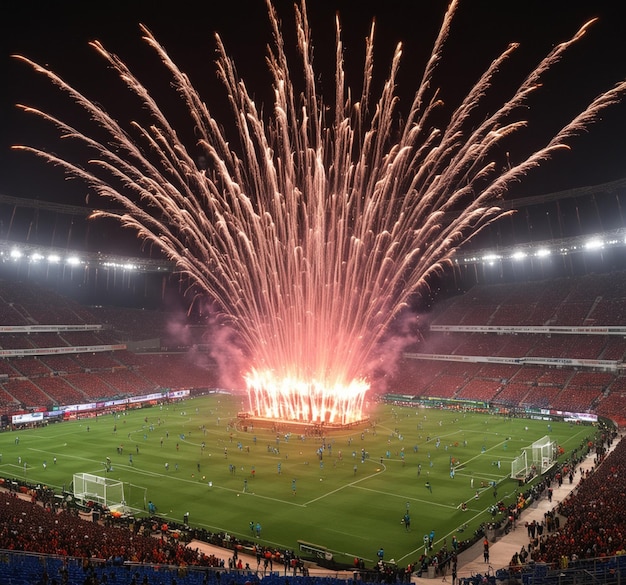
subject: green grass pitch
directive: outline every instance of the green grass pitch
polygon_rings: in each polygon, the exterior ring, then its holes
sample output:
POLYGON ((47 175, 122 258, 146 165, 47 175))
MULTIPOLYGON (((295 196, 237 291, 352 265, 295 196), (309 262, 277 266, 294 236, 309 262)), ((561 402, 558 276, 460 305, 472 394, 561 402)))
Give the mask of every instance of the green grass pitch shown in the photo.
POLYGON ((491 518, 489 510, 496 500, 489 482, 497 482, 497 499, 512 502, 519 485, 510 478, 511 460, 534 441, 548 434, 569 454, 594 433, 591 426, 552 421, 508 418, 494 415, 376 404, 368 425, 328 432, 321 462, 318 455, 322 438, 281 433, 237 424, 237 412, 242 410, 241 397, 219 394, 133 411, 0 434, 0 476, 69 489, 74 473, 83 472, 104 476, 106 457, 111 459, 110 477, 145 489, 146 498, 156 503, 158 515, 180 522, 188 511, 190 524, 215 532, 223 531, 271 546, 298 549, 298 539, 327 547, 339 562, 351 563, 356 555, 373 564, 378 548, 385 547, 385 558, 404 564, 416 560, 423 551, 423 535, 435 530, 435 550, 454 535, 463 542, 481 523, 491 518), (261 524, 261 537, 250 534, 250 521, 261 524), (410 531, 401 521, 408 508, 411 521, 410 531), (454 462, 454 478, 450 474, 451 458, 454 462), (467 511, 459 509, 462 502, 467 502, 467 511))

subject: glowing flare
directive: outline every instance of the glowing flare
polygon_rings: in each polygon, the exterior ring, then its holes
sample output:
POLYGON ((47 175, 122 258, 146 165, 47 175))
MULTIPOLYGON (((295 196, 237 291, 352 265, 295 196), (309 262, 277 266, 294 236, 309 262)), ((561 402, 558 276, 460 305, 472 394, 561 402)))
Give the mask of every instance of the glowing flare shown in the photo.
POLYGON ((307 422, 339 424, 344 425, 360 421, 363 417, 363 406, 366 393, 370 388, 365 380, 353 380, 347 385, 337 381, 306 379, 288 376, 277 377, 270 371, 253 371, 245 377, 247 385, 249 401, 253 414, 258 417, 307 422))

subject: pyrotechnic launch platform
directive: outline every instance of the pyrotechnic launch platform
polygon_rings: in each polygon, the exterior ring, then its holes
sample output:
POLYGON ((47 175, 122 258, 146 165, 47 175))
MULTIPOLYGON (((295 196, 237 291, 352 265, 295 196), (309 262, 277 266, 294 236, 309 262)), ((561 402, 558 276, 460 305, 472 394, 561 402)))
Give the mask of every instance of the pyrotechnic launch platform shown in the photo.
POLYGON ((299 420, 290 420, 262 417, 249 412, 239 412, 237 416, 238 422, 238 426, 242 431, 247 432, 254 428, 268 429, 278 432, 288 432, 313 436, 323 436, 330 431, 339 430, 366 428, 370 427, 370 421, 369 417, 360 420, 347 423, 339 423, 299 420))

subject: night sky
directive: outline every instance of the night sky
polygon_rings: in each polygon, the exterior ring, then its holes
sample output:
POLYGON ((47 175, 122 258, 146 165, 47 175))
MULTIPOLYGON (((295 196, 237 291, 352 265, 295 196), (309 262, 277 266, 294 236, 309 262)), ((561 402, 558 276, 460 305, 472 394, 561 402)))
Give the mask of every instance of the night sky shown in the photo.
MULTIPOLYGON (((126 97, 87 42, 96 38, 127 62, 171 114, 175 124, 178 115, 164 70, 140 38, 139 22, 149 28, 199 90, 217 118, 224 107, 222 88, 215 75, 213 33, 219 31, 242 76, 260 101, 270 99, 269 77, 264 66, 265 44, 270 40, 264 0, 238 0, 194 2, 180 1, 32 2, 7 0, 0 9, 3 87, 0 106, 0 194, 83 205, 86 191, 81 184, 65 182, 60 172, 27 154, 9 151, 11 144, 47 145, 48 136, 40 125, 13 107, 18 102, 58 112, 72 112, 71 106, 24 64, 11 59, 10 54, 21 54, 48 66, 93 99, 116 112, 124 112, 126 97)), ((534 130, 523 137, 520 147, 533 148, 582 109, 595 96, 626 76, 626 21, 622 1, 583 2, 534 0, 467 0, 461 3, 436 82, 446 103, 454 104, 511 40, 523 44, 503 74, 494 105, 501 105, 512 85, 557 43, 571 37, 585 21, 597 15, 601 20, 548 76, 529 113, 534 130)), ((415 92, 447 4, 438 0, 309 0, 309 9, 320 87, 331 104, 335 12, 341 13, 349 82, 359 89, 364 41, 374 16, 377 21, 377 78, 379 82, 387 75, 392 49, 398 40, 405 44, 399 90, 401 112, 415 92)), ((608 110, 590 132, 572 142, 573 151, 561 154, 516 189, 515 195, 548 193, 577 186, 592 185, 626 177, 626 102, 608 110)), ((287 40, 291 41, 293 1, 276 0, 287 40)), ((180 128, 182 136, 190 129, 180 128)))

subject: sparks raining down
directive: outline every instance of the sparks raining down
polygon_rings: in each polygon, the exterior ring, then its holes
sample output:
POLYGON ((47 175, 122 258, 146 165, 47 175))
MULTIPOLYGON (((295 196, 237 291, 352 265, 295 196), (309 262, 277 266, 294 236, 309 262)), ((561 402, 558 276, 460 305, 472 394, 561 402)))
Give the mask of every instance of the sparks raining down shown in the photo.
POLYGON ((382 339, 411 297, 428 286, 429 278, 449 266, 454 251, 480 230, 506 213, 497 205, 509 185, 567 145, 567 140, 591 124, 602 109, 620 100, 626 88, 624 81, 598 97, 540 149, 505 163, 500 161, 503 143, 527 124, 517 117, 530 96, 540 87, 542 77, 585 32, 587 24, 570 40, 555 47, 527 76, 515 93, 495 111, 486 111, 485 100, 494 84, 496 75, 517 47, 512 44, 495 59, 440 128, 432 121, 441 104, 433 80, 458 2, 451 2, 407 115, 400 119, 396 86, 402 51, 398 45, 391 62, 388 77, 380 93, 372 91, 374 23, 366 40, 362 90, 356 101, 345 79, 340 25, 337 20, 334 102, 326 104, 318 89, 305 1, 296 6, 298 76, 293 76, 277 15, 269 0, 266 6, 274 37, 266 59, 273 79, 274 108, 267 117, 260 112, 217 35, 217 70, 231 104, 236 136, 228 136, 188 80, 149 31, 142 28, 145 40, 159 56, 185 106, 198 138, 194 146, 208 163, 200 168, 152 96, 126 64, 96 41, 92 45, 149 112, 151 122, 124 125, 52 72, 20 56, 90 115, 95 131, 80 130, 45 112, 22 107, 55 125, 61 137, 81 143, 91 154, 88 167, 73 159, 22 146, 86 182, 92 190, 124 211, 97 211, 94 217, 114 217, 149 244, 159 246, 195 284, 215 302, 240 336, 249 364, 246 376, 251 412, 256 416, 317 423, 347 424, 364 419, 365 398, 382 339))

